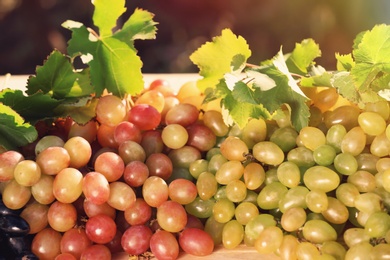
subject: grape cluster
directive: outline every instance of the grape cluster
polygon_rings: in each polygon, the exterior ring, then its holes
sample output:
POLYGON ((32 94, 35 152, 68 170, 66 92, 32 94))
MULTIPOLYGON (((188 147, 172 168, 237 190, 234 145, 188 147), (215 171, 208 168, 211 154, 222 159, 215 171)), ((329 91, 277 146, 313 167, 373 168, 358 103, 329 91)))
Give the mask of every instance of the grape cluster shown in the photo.
MULTIPOLYGON (((8 216, 18 216, 19 237, 31 237, 29 250, 40 259, 108 259, 115 256, 124 255, 176 259, 182 252, 198 256, 210 255, 218 245, 228 250, 244 245, 252 248, 261 254, 273 254, 283 259, 355 259, 363 255, 380 260, 390 256, 390 218, 388 211, 390 204, 390 109, 388 101, 380 101, 368 104, 362 109, 346 101, 333 89, 312 89, 307 94, 310 98, 310 124, 298 131, 292 127, 288 109, 271 121, 253 117, 244 128, 226 125, 218 99, 203 105, 204 97, 193 82, 186 83, 175 94, 165 80, 155 80, 139 97, 123 100, 109 94, 99 98, 96 108, 96 119, 80 126, 70 118, 59 120, 49 127, 39 122, 40 137, 35 143, 16 151, 7 151, 0 154, 0 189, 4 206, 20 214, 2 215, 3 221, 8 216)), ((7 230, 1 239, 12 237, 7 230)))

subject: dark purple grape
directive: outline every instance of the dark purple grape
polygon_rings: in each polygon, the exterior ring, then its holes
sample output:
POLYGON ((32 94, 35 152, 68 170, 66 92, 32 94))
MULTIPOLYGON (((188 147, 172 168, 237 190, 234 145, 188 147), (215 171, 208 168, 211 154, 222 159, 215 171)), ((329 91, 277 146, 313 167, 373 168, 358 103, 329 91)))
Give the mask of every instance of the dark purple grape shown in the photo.
POLYGON ((29 233, 30 229, 29 225, 26 220, 19 216, 17 215, 10 214, 6 215, 0 216, 0 233, 6 234, 7 236, 12 237, 21 236, 25 236, 29 233))

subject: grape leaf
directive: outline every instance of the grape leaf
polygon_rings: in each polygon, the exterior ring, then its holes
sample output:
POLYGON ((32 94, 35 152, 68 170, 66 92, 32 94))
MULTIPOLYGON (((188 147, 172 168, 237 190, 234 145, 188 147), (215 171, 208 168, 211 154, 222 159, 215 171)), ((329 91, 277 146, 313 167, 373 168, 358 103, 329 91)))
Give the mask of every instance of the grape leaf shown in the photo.
POLYGON ((246 60, 250 57, 251 52, 247 43, 243 37, 234 35, 230 29, 223 29, 221 36, 213 37, 213 42, 207 42, 190 55, 190 60, 199 67, 200 71, 199 74, 204 77, 197 82, 198 87, 203 91, 208 88, 216 86, 221 78, 223 78, 226 73, 240 74, 246 66, 246 60))
POLYGON ((69 58, 64 55, 57 50, 54 50, 48 57, 42 66, 37 67, 35 76, 30 76, 27 83, 27 94, 31 95, 38 92, 49 93, 53 98, 60 99, 68 97, 79 97, 86 96, 93 92, 93 90, 88 81, 89 76, 87 71, 81 72, 75 72, 73 66, 70 62, 69 58))
POLYGON ((97 98, 87 97, 72 101, 70 100, 61 104, 55 108, 55 112, 58 117, 64 118, 69 116, 76 122, 81 125, 85 124, 95 117, 95 111, 98 100, 97 98))
POLYGON ((314 59, 321 56, 321 52, 318 43, 317 45, 313 39, 305 39, 300 43, 296 43, 295 47, 291 53, 286 60, 287 67, 288 67, 290 72, 302 75, 306 75, 310 66, 314 64, 314 59))
POLYGON ((38 135, 35 127, 28 123, 24 122, 24 119, 10 107, 1 103, 0 104, 0 145, 4 147, 8 150, 15 150, 19 147, 26 145, 32 142, 36 139, 38 135))
POLYGON ((335 55, 337 62, 337 70, 339 71, 341 71, 346 70, 344 71, 349 71, 354 67, 355 63, 351 54, 345 55, 341 55, 338 53, 335 54, 335 55))
POLYGON ((365 91, 369 89, 372 81, 379 77, 383 76, 383 73, 390 73, 390 57, 388 54, 390 51, 390 26, 382 24, 374 27, 373 29, 362 34, 355 41, 355 49, 353 50, 353 54, 356 65, 350 70, 353 77, 357 88, 361 91, 365 91))
POLYGON ((81 55, 83 62, 89 65, 92 85, 95 87, 95 94, 99 97, 105 89, 117 96, 123 98, 128 94, 135 95, 141 92, 144 88, 144 83, 141 69, 143 64, 134 47, 133 39, 151 39, 155 38, 156 29, 152 14, 137 8, 124 25, 122 29, 112 33, 113 24, 125 10, 123 7, 125 1, 117 1, 113 7, 110 0, 100 0, 94 2, 95 8, 93 19, 95 24, 103 34, 99 35, 80 23, 73 21, 65 21, 62 26, 72 31, 72 37, 68 43, 68 54, 74 57, 81 55), (105 22, 105 8, 113 9, 108 13, 109 19, 105 22))
POLYGON ((92 2, 95 8, 93 15, 93 21, 94 25, 98 27, 100 36, 102 38, 113 35, 112 29, 116 26, 118 18, 126 11, 125 4, 125 0, 117 0, 113 1, 101 0, 93 0, 92 2))
POLYGON ((17 113, 22 116, 25 120, 29 122, 34 123, 39 120, 47 118, 51 118, 56 116, 53 109, 59 105, 61 101, 54 99, 47 94, 43 94, 42 92, 38 92, 29 96, 25 96, 21 90, 4 89, 0 93, 0 102, 10 107, 17 113))
POLYGON ((322 66, 316 65, 318 66, 312 66, 309 72, 309 76, 307 77, 302 77, 300 80, 300 86, 305 87, 322 86, 329 87, 333 87, 331 81, 333 77, 333 73, 330 72, 325 70, 322 66))

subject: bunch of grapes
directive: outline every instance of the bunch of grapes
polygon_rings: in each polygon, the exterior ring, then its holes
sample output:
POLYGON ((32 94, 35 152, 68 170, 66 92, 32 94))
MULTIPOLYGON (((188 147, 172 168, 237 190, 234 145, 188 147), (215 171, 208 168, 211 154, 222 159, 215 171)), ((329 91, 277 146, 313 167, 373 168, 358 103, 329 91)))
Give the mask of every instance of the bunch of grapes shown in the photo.
POLYGON ((68 117, 49 126, 42 122, 37 125, 41 137, 35 142, 19 151, 6 151, 0 154, 0 190, 7 213, 3 210, 0 216, 1 239, 9 241, 15 237, 24 239, 24 250, 12 253, 29 255, 30 259, 107 259, 125 256, 138 256, 162 259, 176 259, 183 253, 198 256, 211 255, 217 246, 228 250, 244 245, 252 248, 261 254, 272 254, 283 259, 356 259, 364 255, 377 259, 387 259, 390 255, 390 218, 388 211, 390 204, 390 108, 388 102, 383 101, 367 104, 362 110, 346 101, 333 89, 316 89, 309 93, 311 116, 309 125, 298 131, 292 127, 288 111, 272 120, 252 118, 245 127, 229 126, 225 123, 218 100, 203 105, 204 97, 193 82, 185 83, 176 94, 165 80, 155 80, 139 97, 123 100, 109 94, 99 98, 96 109, 96 119, 81 126, 68 117), (11 215, 16 221, 7 220, 11 215))

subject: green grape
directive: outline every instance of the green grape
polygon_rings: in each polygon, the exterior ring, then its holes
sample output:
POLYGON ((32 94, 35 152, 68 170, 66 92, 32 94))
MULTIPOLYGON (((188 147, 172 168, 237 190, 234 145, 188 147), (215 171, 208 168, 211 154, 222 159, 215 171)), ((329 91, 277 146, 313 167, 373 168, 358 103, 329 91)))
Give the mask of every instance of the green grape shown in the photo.
POLYGON ((365 104, 364 110, 370 112, 374 112, 380 115, 385 121, 389 118, 390 112, 390 107, 388 101, 384 100, 381 101, 371 102, 365 104))
POLYGON ((375 137, 372 142, 370 146, 370 153, 374 155, 380 157, 388 156, 390 153, 390 138, 387 137, 386 132, 383 132, 375 137))
POLYGON ((241 140, 245 142, 245 143, 249 149, 252 149, 255 144, 266 139, 267 131, 267 126, 265 120, 262 118, 251 118, 245 126, 243 127, 241 135, 241 140))
POLYGON ((331 256, 336 260, 344 260, 346 252, 346 248, 340 243, 336 241, 327 241, 323 243, 320 250, 321 252, 321 254, 326 254, 331 256))
POLYGON ((354 207, 348 207, 349 215, 349 221, 352 225, 354 227, 361 227, 363 226, 359 223, 358 218, 360 212, 354 207))
POLYGON ((310 168, 304 173, 303 179, 305 186, 311 190, 320 190, 326 192, 332 191, 338 187, 340 182, 340 178, 338 174, 334 171, 326 167, 322 166, 314 166, 310 168))
POLYGON ((302 146, 300 146, 289 151, 287 155, 287 160, 291 162, 293 162, 300 167, 310 167, 315 165, 314 157, 313 156, 313 152, 307 148, 302 146))
POLYGON ((305 127, 304 127, 300 130, 299 135, 300 140, 304 146, 312 151, 313 151, 320 146, 325 144, 326 142, 326 138, 324 133, 319 129, 315 127, 307 126, 305 127))
POLYGON ((211 157, 215 155, 216 154, 221 154, 220 149, 219 147, 214 147, 212 148, 206 152, 205 160, 206 159, 208 161, 210 161, 211 157))
POLYGON ((375 212, 373 212, 368 218, 365 224, 364 229, 368 236, 372 237, 370 238, 375 238, 384 237, 389 230, 390 228, 390 217, 387 212, 379 211, 375 212))
POLYGON ((279 210, 283 213, 288 209, 292 207, 298 207, 307 208, 306 201, 306 197, 309 192, 309 191, 306 187, 302 186, 297 186, 290 189, 285 193, 282 196, 279 201, 278 206, 279 210))
POLYGON ((313 152, 313 158, 317 165, 328 166, 332 164, 336 156, 336 150, 333 146, 326 144, 325 144, 316 148, 313 152))
POLYGON ((261 164, 254 162, 249 162, 244 168, 243 176, 245 185, 248 190, 255 190, 261 186, 264 182, 265 178, 265 172, 263 167, 261 164))
POLYGON ((313 259, 319 259, 320 257, 320 252, 318 248, 313 244, 309 242, 302 242, 298 244, 296 251, 297 259, 302 259, 306 260, 313 259))
POLYGON ((371 252, 371 259, 382 260, 389 259, 390 255, 390 244, 378 244, 374 246, 371 252))
POLYGON ((247 194, 246 198, 240 203, 245 202, 249 202, 257 206, 257 201, 258 193, 254 191, 250 190, 247 190, 247 194))
POLYGON ((206 171, 208 171, 208 166, 209 162, 205 159, 199 159, 190 163, 189 167, 189 171, 192 176, 196 179, 198 178, 200 174, 206 171))
POLYGON ((362 112, 358 117, 358 121, 359 125, 362 129, 367 135, 376 136, 384 132, 386 128, 386 122, 384 118, 379 114, 374 112, 366 111, 368 112, 362 112))
POLYGON ((259 215, 259 211, 258 207, 254 204, 250 202, 242 202, 236 206, 235 211, 235 218, 240 224, 245 225, 253 218, 259 215))
POLYGON ((281 229, 279 227, 275 226, 269 226, 264 229, 259 235, 255 242, 254 246, 257 252, 261 254, 270 254, 276 251, 281 246, 283 239, 283 233, 281 229))
POLYGON ((37 183, 39 180, 41 176, 41 170, 39 166, 35 161, 31 160, 23 160, 19 162, 18 162, 14 168, 14 180, 19 184, 23 186, 29 187, 37 183))
POLYGON ((233 202, 239 202, 243 201, 246 197, 247 193, 247 189, 245 184, 243 181, 239 180, 231 180, 226 186, 226 194, 228 199, 233 202))
POLYGON ((354 228, 349 228, 344 231, 343 236, 343 240, 348 247, 350 248, 353 246, 362 242, 368 242, 370 241, 370 237, 363 228, 353 227, 354 228))
POLYGON ((337 238, 337 233, 333 227, 327 222, 323 220, 317 219, 311 219, 313 220, 308 220, 305 224, 302 229, 302 234, 304 238, 310 242, 315 243, 323 243, 326 241, 335 241, 337 238))
POLYGON ((216 154, 211 157, 211 158, 208 162, 208 166, 207 171, 208 171, 215 174, 218 170, 224 163, 228 162, 228 160, 221 154, 216 154))
POLYGON ((343 260, 349 260, 364 259, 363 256, 367 256, 367 259, 371 255, 373 248, 373 246, 368 242, 363 242, 356 244, 349 248, 346 253, 345 255, 345 259, 343 260))
POLYGON ((196 186, 198 193, 199 197, 204 200, 207 200, 213 197, 217 191, 218 187, 218 184, 216 180, 215 175, 207 171, 200 174, 196 182, 196 186))
POLYGON ((208 110, 204 112, 203 117, 203 121, 206 126, 212 130, 215 135, 220 137, 228 134, 229 128, 225 123, 222 116, 221 112, 214 110, 208 110))
POLYGON ((271 209, 278 208, 280 199, 287 191, 288 190, 286 186, 279 182, 272 182, 264 187, 260 192, 257 198, 257 203, 260 208, 265 209, 271 209))
POLYGON ((346 206, 336 198, 332 197, 328 197, 328 207, 325 211, 321 212, 321 213, 327 221, 333 224, 341 224, 345 223, 348 219, 349 215, 349 212, 346 206))
POLYGON ((386 158, 379 158, 377 162, 376 163, 376 171, 379 172, 386 171, 384 170, 390 169, 390 158, 388 157, 384 157, 386 158))
POLYGON ((291 232, 295 231, 302 227, 306 220, 307 215, 305 209, 304 209, 300 207, 291 207, 286 210, 283 214, 281 218, 281 224, 282 228, 286 231, 291 232))
POLYGON ((358 170, 358 163, 356 159, 352 154, 348 153, 340 153, 339 155, 338 153, 334 159, 334 166, 338 173, 345 175, 350 175, 358 170))
POLYGON ((282 260, 293 260, 297 259, 297 252, 296 254, 297 248, 298 246, 300 242, 299 242, 298 238, 290 234, 286 234, 285 236, 284 234, 283 240, 279 248, 278 256, 279 255, 281 259, 282 260))
POLYGON ((360 211, 364 212, 368 214, 371 214, 375 212, 382 211, 383 208, 382 199, 379 195, 373 192, 369 192, 365 193, 362 193, 355 197, 354 206, 360 211))
POLYGON ((362 129, 361 127, 357 126, 349 130, 343 138, 341 142, 341 151, 344 153, 349 153, 353 155, 354 156, 356 156, 361 153, 364 149, 366 145, 366 135, 362 129))
POLYGON ((376 179, 374 175, 367 171, 361 170, 360 170, 353 173, 347 177, 347 183, 350 183, 354 185, 359 191, 360 192, 371 192, 375 190, 376 188, 376 179))
POLYGON ((265 177, 264 184, 267 185, 273 182, 279 182, 277 175, 277 168, 269 168, 265 173, 265 177))
POLYGON ((218 183, 224 185, 228 184, 229 182, 233 180, 237 180, 241 178, 244 172, 244 167, 241 163, 240 161, 232 160, 231 160, 222 164, 215 174, 215 177, 218 183))
POLYGON ((342 140, 346 134, 347 132, 346 128, 343 125, 339 124, 335 124, 337 125, 332 125, 328 130, 326 134, 326 144, 331 145, 334 149, 335 147, 336 153, 342 152, 341 151, 341 144, 342 140))
POLYGON ((298 133, 293 127, 289 126, 288 127, 284 127, 276 129, 272 134, 269 139, 272 142, 278 145, 283 151, 283 152, 287 152, 296 147, 296 138, 298 137, 298 133))
POLYGON ((369 172, 372 174, 376 174, 378 171, 376 167, 377 163, 378 162, 380 158, 379 157, 369 153, 362 153, 355 157, 358 163, 358 170, 364 170, 369 172))
POLYGON ((214 196, 215 201, 216 200, 219 200, 224 198, 227 199, 226 189, 226 185, 221 185, 217 190, 214 196))
POLYGON ((213 216, 215 220, 221 223, 226 223, 232 219, 234 217, 235 213, 235 206, 233 202, 228 199, 221 199, 216 201, 213 207, 212 211, 213 216))
POLYGON ((368 213, 363 211, 357 211, 356 221, 358 222, 359 226, 360 226, 364 227, 365 226, 368 219, 371 214, 372 213, 368 213))
POLYGON ((225 224, 222 231, 222 243, 225 249, 231 249, 235 248, 239 245, 240 245, 244 238, 244 228, 242 224, 241 224, 236 220, 231 220, 225 224))
POLYGON ((46 148, 55 146, 59 147, 63 147, 65 143, 63 139, 58 136, 54 135, 47 135, 45 136, 44 136, 40 139, 37 142, 35 146, 35 154, 36 156, 41 152, 46 149, 46 148))
POLYGON ((309 124, 307 124, 311 127, 318 127, 322 122, 323 116, 321 111, 318 107, 314 106, 310 106, 310 111, 309 124))
POLYGON ((285 157, 284 153, 280 147, 276 144, 269 141, 262 141, 257 143, 253 146, 253 148, 252 153, 255 158, 262 163, 275 166, 278 165, 284 161, 284 157, 285 157))
POLYGON ((328 199, 327 195, 324 191, 316 190, 312 190, 308 192, 305 198, 305 201, 308 208, 309 209, 313 212, 316 213, 320 213, 328 208, 328 199))
POLYGON ((171 160, 173 165, 173 167, 180 168, 180 167, 185 168, 189 168, 190 164, 195 161, 201 159, 201 154, 199 150, 192 146, 186 145, 180 148, 171 150, 168 154, 168 156, 171 160))
POLYGON ((185 205, 185 208, 188 213, 196 217, 205 219, 213 215, 213 207, 215 203, 215 199, 203 200, 199 197, 196 197, 194 201, 190 203, 185 205))
POLYGON ((264 213, 256 216, 250 220, 249 221, 245 227, 245 235, 253 239, 257 239, 260 233, 267 227, 272 226, 276 226, 277 223, 275 219, 271 214, 264 213))
POLYGON ((228 136, 220 145, 220 150, 222 155, 229 160, 243 161, 247 158, 245 156, 249 153, 249 149, 247 145, 244 141, 237 137, 232 136, 228 136))
POLYGON ((354 202, 356 198, 360 193, 358 189, 354 184, 350 183, 343 183, 339 185, 336 190, 336 198, 348 207, 354 207, 354 202))
POLYGON ((285 161, 278 166, 277 171, 278 180, 284 185, 289 188, 290 188, 298 186, 301 180, 301 176, 299 167, 294 163, 290 161, 285 161))
MULTIPOLYGON (((390 168, 388 169, 387 169, 381 172, 380 177, 380 181, 379 181, 383 187, 387 192, 390 192, 390 168)), ((378 172, 378 174, 376 176, 380 174, 378 172)))
POLYGON ((212 216, 210 216, 206 221, 204 227, 204 231, 205 231, 211 236, 213 240, 215 245, 220 245, 222 242, 222 233, 225 223, 221 223, 215 220, 216 219, 212 216))

